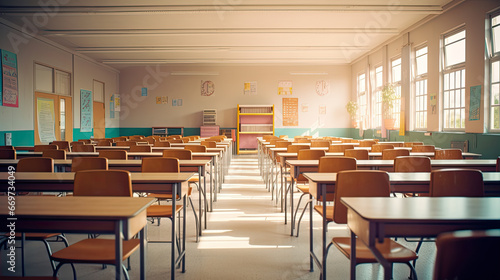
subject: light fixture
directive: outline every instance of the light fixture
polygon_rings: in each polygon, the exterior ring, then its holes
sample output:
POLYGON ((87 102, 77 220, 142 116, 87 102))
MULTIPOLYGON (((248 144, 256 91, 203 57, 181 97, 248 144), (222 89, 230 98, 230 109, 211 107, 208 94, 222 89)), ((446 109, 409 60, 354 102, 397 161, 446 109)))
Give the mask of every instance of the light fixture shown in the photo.
POLYGON ((293 75, 305 75, 303 76, 310 75, 328 75, 328 73, 324 72, 291 72, 288 74, 293 75))
POLYGON ((179 71, 177 72, 170 72, 170 75, 175 76, 215 76, 219 75, 219 72, 197 72, 183 71, 179 71))

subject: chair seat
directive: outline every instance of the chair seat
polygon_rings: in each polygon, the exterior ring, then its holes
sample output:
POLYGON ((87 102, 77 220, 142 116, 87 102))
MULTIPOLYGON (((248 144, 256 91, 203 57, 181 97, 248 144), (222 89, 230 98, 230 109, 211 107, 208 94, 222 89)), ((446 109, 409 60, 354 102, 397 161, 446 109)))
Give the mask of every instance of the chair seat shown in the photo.
MULTIPOLYGON (((334 207, 332 206, 326 206, 327 216, 326 215, 327 222, 331 222, 333 221, 333 217, 334 207)), ((315 211, 323 217, 323 206, 321 205, 315 205, 314 208, 315 211)))
POLYGON ((57 277, 43 276, 27 276, 23 277, 19 276, 2 276, 2 280, 58 280, 58 278, 57 277))
MULTIPOLYGON (((28 240, 44 240, 52 237, 56 237, 62 234, 60 233, 25 233, 25 239, 28 240)), ((16 232, 15 236, 20 239, 22 237, 22 233, 18 232, 16 232)), ((9 236, 8 232, 7 234, 6 232, 5 236, 9 236)))
MULTIPOLYGON (((59 262, 86 263, 96 263, 113 265, 115 262, 115 239, 98 239, 85 239, 60 250, 52 254, 52 259, 59 262)), ((140 239, 123 240, 123 260, 127 259, 140 245, 140 239)))
MULTIPOLYGON (((172 210, 172 206, 170 205, 152 205, 147 208, 147 217, 163 217, 172 218, 173 216, 172 210)), ((176 214, 180 212, 181 211, 183 206, 181 205, 176 205, 176 214)))
MULTIPOLYGON (((377 249, 381 252, 385 259, 390 262, 401 263, 406 263, 414 260, 418 258, 415 252, 392 240, 388 238, 386 238, 383 243, 377 243, 376 245, 377 249)), ((365 263, 378 263, 375 257, 368 247, 361 241, 358 238, 356 241, 356 264, 365 263)), ((334 237, 331 242, 350 260, 351 246, 351 237, 334 237)))
POLYGON ((297 189, 300 191, 305 194, 309 194, 309 186, 307 185, 299 185, 298 184, 297 189))
POLYGON ((149 196, 147 197, 151 197, 159 199, 166 199, 171 200, 172 198, 172 193, 151 193, 147 195, 149 196))

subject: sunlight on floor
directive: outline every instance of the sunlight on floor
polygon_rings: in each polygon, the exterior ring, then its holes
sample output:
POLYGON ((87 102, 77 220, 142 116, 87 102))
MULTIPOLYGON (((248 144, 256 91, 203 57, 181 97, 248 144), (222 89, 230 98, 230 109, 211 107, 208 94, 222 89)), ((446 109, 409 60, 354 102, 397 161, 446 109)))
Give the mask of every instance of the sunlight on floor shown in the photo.
POLYGON ((201 241, 198 245, 198 249, 260 249, 258 248, 265 249, 285 249, 294 248, 294 246, 288 245, 254 245, 250 244, 250 237, 243 237, 221 236, 215 236, 205 237, 201 237, 201 241))

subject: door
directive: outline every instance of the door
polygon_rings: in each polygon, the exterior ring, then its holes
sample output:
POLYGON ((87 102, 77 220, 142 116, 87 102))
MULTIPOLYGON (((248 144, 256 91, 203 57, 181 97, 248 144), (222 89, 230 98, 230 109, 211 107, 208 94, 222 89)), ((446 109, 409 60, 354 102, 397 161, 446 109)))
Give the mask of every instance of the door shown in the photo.
POLYGON ((63 96, 38 92, 35 92, 34 126, 35 145, 43 144, 47 144, 52 141, 57 140, 61 140, 72 141, 73 122, 72 113, 72 98, 67 96, 63 96))
POLYGON ((93 109, 94 129, 94 138, 97 139, 105 138, 105 110, 104 103, 100 102, 93 102, 93 109))

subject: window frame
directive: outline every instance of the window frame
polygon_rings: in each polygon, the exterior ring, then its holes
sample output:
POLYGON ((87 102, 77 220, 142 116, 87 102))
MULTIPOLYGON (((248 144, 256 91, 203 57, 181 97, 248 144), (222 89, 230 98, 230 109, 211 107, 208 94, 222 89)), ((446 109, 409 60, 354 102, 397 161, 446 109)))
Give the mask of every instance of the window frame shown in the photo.
POLYGON ((383 118, 382 109, 383 109, 382 104, 382 89, 384 85, 383 72, 383 65, 378 65, 374 67, 374 75, 375 79, 374 84, 372 95, 372 127, 377 129, 382 127, 383 118), (377 82, 377 76, 380 72, 381 77, 381 81, 380 86, 377 82), (380 71, 377 70, 380 69, 380 71))
POLYGON ((416 131, 427 131, 428 97, 428 71, 429 61, 428 54, 429 50, 427 44, 423 44, 418 46, 414 50, 414 64, 413 89, 413 94, 412 99, 413 103, 412 106, 413 128, 416 131), (419 75, 417 59, 425 55, 426 57, 426 65, 427 71, 419 75), (419 118, 416 116, 420 114, 424 119, 424 126, 418 126, 418 122, 419 118), (418 94, 422 92, 421 90, 419 93, 419 86, 423 81, 425 88, 424 90, 425 94, 418 94), (424 99, 422 105, 424 109, 418 110, 419 96, 421 100, 424 99), (417 55, 418 51, 423 49, 426 48, 426 52, 422 55, 417 55))
POLYGON ((363 121, 363 116, 367 114, 368 113, 367 100, 368 102, 367 93, 368 95, 367 90, 366 78, 367 76, 365 72, 362 72, 357 74, 356 79, 357 88, 356 93, 356 100, 358 105, 357 116, 357 120, 362 121, 363 121), (362 91, 361 92, 360 87, 361 83, 360 78, 362 75, 363 77, 364 90, 362 91))
MULTIPOLYGON (((494 127, 494 121, 500 122, 500 117, 498 112, 496 121, 495 116, 494 110, 496 109, 500 112, 500 104, 494 104, 493 99, 493 90, 494 86, 500 87, 500 80, 493 83, 493 69, 494 64, 500 64, 500 50, 494 53, 495 47, 493 32, 493 18, 500 17, 500 9, 492 12, 487 15, 488 26, 486 36, 486 42, 488 61, 488 99, 484 102, 488 102, 488 118, 487 123, 488 132, 493 133, 500 133, 500 124, 498 124, 498 128, 494 127)), ((499 22, 495 27, 500 29, 500 19, 499 22)), ((498 65, 499 70, 497 70, 500 76, 500 65, 498 65)), ((500 46, 500 38, 498 38, 498 42, 500 46)))
POLYGON ((401 98, 402 76, 402 59, 401 55, 400 55, 393 57, 390 61, 390 80, 392 85, 393 85, 397 95, 399 96, 399 98, 395 100, 395 103, 393 108, 392 115, 395 120, 395 122, 394 127, 398 129, 400 128, 400 124, 401 104, 401 98), (395 81, 394 78, 394 69, 395 67, 394 62, 397 60, 401 61, 398 64, 400 69, 399 74, 400 72, 399 80, 395 81))

